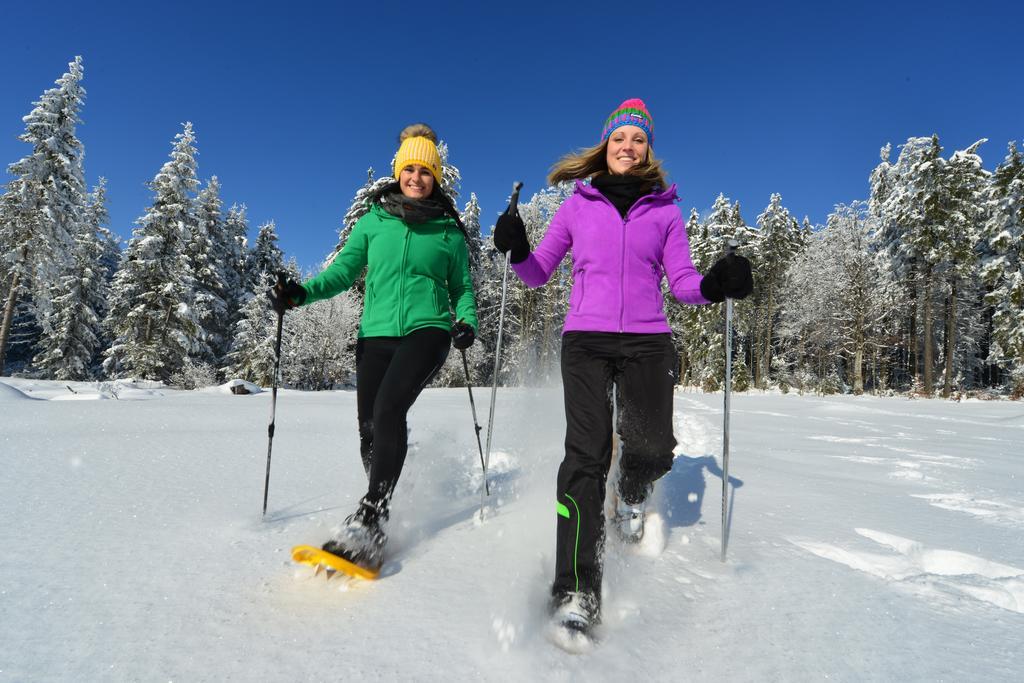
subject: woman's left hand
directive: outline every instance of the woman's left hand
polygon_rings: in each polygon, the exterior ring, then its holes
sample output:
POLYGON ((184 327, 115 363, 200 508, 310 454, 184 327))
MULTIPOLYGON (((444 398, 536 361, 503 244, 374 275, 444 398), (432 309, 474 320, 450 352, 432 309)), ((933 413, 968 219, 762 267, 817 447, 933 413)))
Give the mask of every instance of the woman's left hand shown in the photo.
POLYGON ((751 293, 753 289, 752 271, 750 261, 741 255, 731 254, 718 260, 705 275, 700 284, 700 289, 703 296, 710 301, 717 303, 722 301, 726 298, 743 299, 751 293))
POLYGON ((473 327, 461 321, 453 323, 450 333, 452 338, 452 344, 456 349, 463 350, 472 345, 475 339, 475 333, 473 327))

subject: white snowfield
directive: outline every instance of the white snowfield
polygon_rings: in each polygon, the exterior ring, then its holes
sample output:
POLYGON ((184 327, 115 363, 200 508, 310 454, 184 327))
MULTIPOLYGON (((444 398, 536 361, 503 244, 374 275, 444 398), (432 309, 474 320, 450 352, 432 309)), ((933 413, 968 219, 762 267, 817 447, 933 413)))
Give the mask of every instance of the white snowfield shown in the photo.
MULTIPOLYGON (((676 393, 676 467, 657 484, 647 537, 639 548, 607 542, 604 616, 599 645, 586 655, 568 655, 545 639, 545 603, 553 566, 556 471, 561 458, 564 426, 561 390, 500 390, 487 514, 479 521, 480 463, 465 389, 429 389, 412 410, 409 459, 395 499, 384 576, 373 584, 312 577, 289 561, 293 544, 321 544, 355 505, 366 485, 358 454, 354 392, 279 392, 268 513, 261 517, 271 394, 232 395, 228 387, 185 393, 146 383, 59 383, 3 378, 0 395, 0 681, 317 681, 321 680, 592 681, 1024 681, 1024 407, 1021 403, 747 394, 733 397, 731 477, 735 487, 728 562, 719 561, 721 394, 676 393)), ((479 388, 476 405, 487 406, 488 389, 479 388)))

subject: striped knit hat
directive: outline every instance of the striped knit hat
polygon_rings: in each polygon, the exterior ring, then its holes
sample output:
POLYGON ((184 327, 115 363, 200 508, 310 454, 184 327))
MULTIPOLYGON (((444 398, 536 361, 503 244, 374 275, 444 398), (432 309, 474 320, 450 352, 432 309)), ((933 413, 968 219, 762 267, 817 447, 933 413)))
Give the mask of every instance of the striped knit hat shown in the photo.
POLYGON ((631 125, 641 128, 647 136, 649 145, 653 145, 653 120, 644 102, 640 99, 635 98, 626 100, 615 109, 607 119, 603 127, 601 141, 606 141, 615 129, 625 125, 631 125))
POLYGON ((438 184, 442 183, 442 169, 440 156, 435 143, 428 138, 414 135, 403 140, 395 157, 394 166, 394 179, 399 179, 401 170, 411 164, 417 164, 426 167, 431 173, 438 184))

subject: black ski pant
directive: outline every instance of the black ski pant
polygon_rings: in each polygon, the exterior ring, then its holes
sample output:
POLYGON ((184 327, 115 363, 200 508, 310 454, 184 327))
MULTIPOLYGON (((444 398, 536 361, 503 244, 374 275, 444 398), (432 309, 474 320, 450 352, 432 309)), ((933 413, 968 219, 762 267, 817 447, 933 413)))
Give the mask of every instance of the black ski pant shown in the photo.
POLYGON ((567 591, 586 592, 600 602, 602 552, 604 541, 604 503, 607 477, 612 460, 613 390, 618 410, 618 431, 621 441, 617 493, 628 502, 639 502, 645 499, 649 485, 672 468, 675 440, 672 427, 673 392, 675 381, 676 355, 669 334, 625 334, 590 332, 568 332, 562 338, 561 366, 566 417, 565 457, 559 469, 557 483, 556 572, 552 592, 556 596, 567 591))
POLYGON ((407 413, 422 390, 435 376, 446 360, 450 347, 449 330, 429 327, 419 329, 401 337, 366 337, 358 339, 356 349, 357 377, 357 403, 361 455, 369 480, 369 488, 364 500, 386 516, 388 504, 402 470, 407 452, 407 413))

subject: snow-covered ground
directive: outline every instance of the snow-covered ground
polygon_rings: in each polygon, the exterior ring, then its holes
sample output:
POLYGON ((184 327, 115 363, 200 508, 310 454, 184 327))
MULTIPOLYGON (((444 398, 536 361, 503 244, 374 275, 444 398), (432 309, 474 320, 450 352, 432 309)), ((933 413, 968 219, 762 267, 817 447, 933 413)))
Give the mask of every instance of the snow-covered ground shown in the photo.
MULTIPOLYGON (((322 542, 354 506, 365 485, 357 448, 354 392, 280 393, 267 518, 261 517, 270 393, 235 396, 224 388, 182 393, 155 385, 64 384, 3 378, 0 395, 0 680, 222 681, 371 680, 848 680, 1024 680, 1024 404, 762 394, 734 396, 730 472, 735 492, 728 562, 719 561, 721 394, 677 393, 677 455, 674 469, 655 489, 656 518, 642 547, 627 549, 610 540, 606 554, 605 621, 597 649, 577 657, 553 647, 543 636, 544 603, 553 563, 555 473, 561 457, 563 421, 560 390, 506 390, 499 393, 488 515, 478 520, 480 470, 466 390, 428 389, 412 411, 410 456, 395 500, 388 559, 379 582, 349 583, 309 576, 290 562, 291 545, 322 542)), ((487 407, 488 390, 478 388, 477 405, 487 407)))

